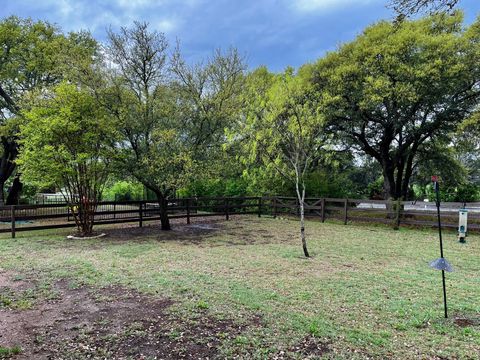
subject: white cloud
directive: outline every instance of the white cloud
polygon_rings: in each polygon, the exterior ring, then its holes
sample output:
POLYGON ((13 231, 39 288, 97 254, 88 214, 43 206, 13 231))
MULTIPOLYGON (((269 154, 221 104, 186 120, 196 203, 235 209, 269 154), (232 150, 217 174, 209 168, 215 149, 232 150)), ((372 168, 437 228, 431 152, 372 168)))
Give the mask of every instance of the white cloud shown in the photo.
POLYGON ((160 3, 164 3, 162 1, 142 0, 117 0, 112 2, 115 3, 119 6, 123 8, 127 8, 132 9, 142 8, 156 4, 160 3))
POLYGON ((306 13, 311 12, 326 11, 340 8, 344 8, 348 6, 361 5, 365 5, 371 3, 376 2, 376 0, 297 0, 290 4, 297 11, 306 13))
POLYGON ((121 26, 129 26, 136 20, 143 20, 148 21, 152 28, 167 33, 175 31, 183 24, 182 13, 176 9, 192 8, 200 4, 201 0, 107 0, 101 1, 79 0, 43 0, 40 2, 37 0, 24 0, 36 14, 45 14, 44 18, 58 24, 66 31, 77 30, 89 30, 95 33, 98 31, 102 33, 107 28, 111 26, 115 29, 121 26))

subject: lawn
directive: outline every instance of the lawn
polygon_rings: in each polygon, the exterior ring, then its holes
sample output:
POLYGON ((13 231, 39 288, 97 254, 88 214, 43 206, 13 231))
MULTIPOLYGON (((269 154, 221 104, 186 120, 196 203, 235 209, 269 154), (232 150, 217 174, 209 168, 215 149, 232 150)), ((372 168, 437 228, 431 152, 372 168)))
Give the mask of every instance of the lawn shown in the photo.
POLYGON ((381 226, 307 222, 307 239, 313 258, 302 258, 297 222, 289 219, 243 217, 188 225, 179 222, 171 232, 161 232, 154 225, 141 228, 106 228, 107 238, 93 240, 66 240, 67 230, 18 233, 16 240, 3 235, 0 240, 0 357, 31 356, 121 358, 200 358, 210 357, 233 358, 356 358, 439 359, 480 358, 480 236, 471 235, 465 245, 459 244, 454 233, 445 233, 445 254, 456 272, 446 274, 450 319, 443 319, 441 274, 429 268, 428 263, 439 256, 437 232, 430 230, 401 229, 397 231, 381 226))

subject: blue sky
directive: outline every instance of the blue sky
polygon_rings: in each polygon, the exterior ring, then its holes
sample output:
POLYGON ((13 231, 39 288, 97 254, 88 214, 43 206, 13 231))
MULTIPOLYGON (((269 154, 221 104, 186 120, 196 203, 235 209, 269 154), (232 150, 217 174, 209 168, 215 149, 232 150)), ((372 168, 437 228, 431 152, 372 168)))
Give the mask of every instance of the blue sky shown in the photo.
MULTIPOLYGON (((394 13, 385 7, 389 0, 248 0, 238 1, 216 0, 60 0, 0 0, 0 17, 15 15, 47 20, 59 24, 65 31, 84 29, 89 29, 98 40, 105 40, 106 29, 110 26, 115 29, 130 24, 135 20, 148 21, 153 28, 164 32, 173 45, 177 37, 180 41, 183 53, 191 61, 210 55, 216 47, 226 48, 234 45, 245 55, 251 68, 261 65, 266 65, 272 70, 278 71, 288 66, 299 66, 306 62, 313 61, 329 50, 334 50, 339 44, 353 39, 366 26, 381 19, 393 19, 394 13)), ((480 2, 476 0, 460 0, 460 8, 465 11, 467 23, 473 21, 480 12, 480 2)))

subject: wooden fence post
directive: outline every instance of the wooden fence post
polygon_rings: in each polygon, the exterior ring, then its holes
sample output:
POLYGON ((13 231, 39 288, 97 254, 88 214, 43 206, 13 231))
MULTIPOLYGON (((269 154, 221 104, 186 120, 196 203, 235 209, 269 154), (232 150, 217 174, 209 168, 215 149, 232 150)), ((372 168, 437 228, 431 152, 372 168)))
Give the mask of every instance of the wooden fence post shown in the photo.
POLYGON ((322 198, 321 203, 321 220, 323 224, 325 221, 325 214, 326 216, 325 209, 325 198, 322 198))
POLYGON ((15 238, 16 232, 16 227, 15 210, 15 205, 12 205, 11 208, 11 237, 14 238, 15 238))
POLYGON ((116 218, 116 203, 113 204, 113 208, 114 214, 113 215, 115 216, 113 216, 115 220, 116 218))
POLYGON ((190 198, 188 198, 186 199, 186 203, 187 219, 187 224, 190 224, 190 198))
POLYGON ((228 198, 225 198, 225 215, 227 222, 229 219, 229 202, 228 198))
POLYGON ((273 218, 276 218, 277 216, 277 201, 276 197, 273 197, 273 218))
POLYGON ((258 202, 258 217, 261 217, 262 211, 262 197, 259 197, 258 202))
POLYGON ((344 225, 346 225, 348 220, 348 199, 345 199, 344 202, 344 225))
POLYGON ((139 227, 143 227, 143 204, 141 201, 139 204, 139 227))

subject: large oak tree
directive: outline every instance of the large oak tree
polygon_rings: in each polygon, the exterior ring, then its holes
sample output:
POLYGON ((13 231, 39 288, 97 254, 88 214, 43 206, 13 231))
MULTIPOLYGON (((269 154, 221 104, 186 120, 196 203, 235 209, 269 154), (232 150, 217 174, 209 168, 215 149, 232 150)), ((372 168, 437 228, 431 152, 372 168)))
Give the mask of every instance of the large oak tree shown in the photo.
POLYGON ((480 70, 478 58, 480 43, 479 23, 474 23, 469 29, 464 30, 461 14, 457 13, 453 16, 437 15, 414 21, 405 21, 398 24, 383 21, 366 29, 356 40, 341 47, 318 61, 313 79, 322 103, 322 110, 327 118, 329 131, 342 140, 344 144, 376 159, 383 169, 385 197, 395 199, 406 198, 410 181, 419 150, 428 143, 455 130, 459 123, 471 114, 477 106, 480 95, 480 70))

